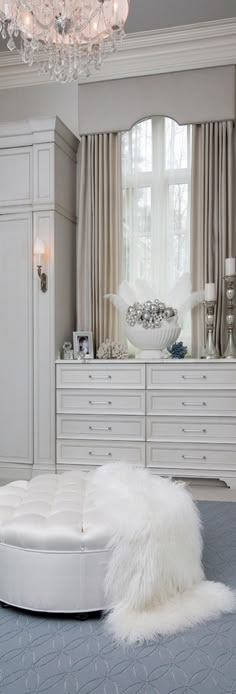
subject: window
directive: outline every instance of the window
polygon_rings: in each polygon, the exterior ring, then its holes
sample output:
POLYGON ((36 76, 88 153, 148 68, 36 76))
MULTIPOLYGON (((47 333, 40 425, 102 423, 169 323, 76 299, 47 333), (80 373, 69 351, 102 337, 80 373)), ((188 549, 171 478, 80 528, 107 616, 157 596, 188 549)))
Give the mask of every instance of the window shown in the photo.
MULTIPOLYGON (((180 276, 185 272, 190 272, 190 188, 191 166, 191 126, 181 126, 171 119, 160 117, 155 117, 139 123, 122 135, 122 184, 123 206, 123 278, 132 284, 138 279, 145 279, 153 284, 158 298, 164 300, 180 276)), ((188 320, 180 337, 190 344, 190 320, 188 320)))

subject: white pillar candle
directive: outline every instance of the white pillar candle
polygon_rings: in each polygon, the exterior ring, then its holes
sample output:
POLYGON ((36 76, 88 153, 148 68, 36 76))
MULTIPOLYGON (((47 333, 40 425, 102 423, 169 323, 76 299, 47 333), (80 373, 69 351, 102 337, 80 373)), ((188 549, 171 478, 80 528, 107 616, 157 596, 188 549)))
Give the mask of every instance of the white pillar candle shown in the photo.
POLYGON ((236 267, 236 262, 235 258, 230 257, 225 259, 225 275, 228 276, 233 276, 235 275, 236 267))
POLYGON ((217 300, 216 299, 216 290, 215 283, 206 283, 205 286, 205 301, 209 301, 208 302, 217 300))

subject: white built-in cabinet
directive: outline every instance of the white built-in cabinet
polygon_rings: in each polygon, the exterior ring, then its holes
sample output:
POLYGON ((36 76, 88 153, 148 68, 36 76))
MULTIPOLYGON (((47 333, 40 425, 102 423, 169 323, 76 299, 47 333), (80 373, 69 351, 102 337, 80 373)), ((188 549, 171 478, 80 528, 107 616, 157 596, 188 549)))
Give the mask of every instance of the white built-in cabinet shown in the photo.
POLYGON ((55 470, 55 371, 54 364, 64 340, 70 336, 75 326, 75 236, 76 214, 76 168, 77 140, 58 118, 0 125, 0 484, 19 478, 29 479, 32 474, 55 470), (34 240, 38 236, 45 242, 46 250, 43 267, 48 276, 48 290, 45 294, 41 292, 33 250, 34 240))

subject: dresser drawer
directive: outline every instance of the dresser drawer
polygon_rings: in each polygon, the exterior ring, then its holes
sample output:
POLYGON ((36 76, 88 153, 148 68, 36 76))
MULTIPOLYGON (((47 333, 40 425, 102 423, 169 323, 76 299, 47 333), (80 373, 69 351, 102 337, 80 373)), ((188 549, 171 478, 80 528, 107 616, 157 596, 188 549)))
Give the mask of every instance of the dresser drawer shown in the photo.
POLYGON ((231 364, 225 361, 223 364, 215 363, 208 363, 204 362, 192 364, 194 363, 183 362, 178 364, 171 362, 160 364, 147 364, 147 389, 163 388, 200 389, 205 388, 236 388, 236 364, 231 364))
POLYGON ((108 415, 104 416, 68 415, 62 414, 57 416, 57 438, 82 439, 99 439, 104 440, 109 439, 122 440, 138 440, 145 441, 145 417, 132 416, 126 417, 120 415, 116 417, 108 415))
POLYGON ((131 363, 124 364, 120 362, 115 364, 106 363, 86 364, 73 362, 72 364, 57 364, 56 369, 56 374, 57 388, 88 388, 101 390, 103 388, 108 389, 112 388, 125 389, 145 389, 145 365, 131 363))
POLYGON ((236 470, 236 446, 215 445, 215 446, 202 443, 198 443, 198 445, 190 444, 181 444, 181 446, 174 444, 162 444, 146 443, 146 465, 149 467, 172 468, 179 472, 180 467, 186 476, 188 471, 195 470, 208 469, 216 472, 221 470, 232 469, 236 470))
POLYGON ((236 443, 236 418, 212 417, 203 418, 203 417, 186 418, 182 417, 148 416, 146 419, 146 435, 148 441, 172 441, 174 440, 183 442, 190 441, 204 441, 213 443, 218 440, 222 443, 236 443))
POLYGON ((121 391, 94 391, 62 389, 57 389, 57 413, 86 414, 105 414, 109 413, 120 414, 126 414, 145 415, 145 391, 126 391, 125 394, 121 391))
POLYGON ((200 416, 213 415, 216 413, 223 415, 226 413, 236 416, 236 391, 222 391, 206 390, 202 391, 198 390, 186 391, 183 390, 176 392, 176 390, 156 391, 149 390, 147 393, 147 415, 171 413, 178 415, 196 415, 200 416))
POLYGON ((145 443, 137 442, 138 443, 120 442, 117 444, 113 442, 106 443, 99 441, 88 441, 64 440, 57 439, 57 463, 86 464, 95 466, 113 462, 124 462, 131 463, 135 465, 145 465, 145 443))

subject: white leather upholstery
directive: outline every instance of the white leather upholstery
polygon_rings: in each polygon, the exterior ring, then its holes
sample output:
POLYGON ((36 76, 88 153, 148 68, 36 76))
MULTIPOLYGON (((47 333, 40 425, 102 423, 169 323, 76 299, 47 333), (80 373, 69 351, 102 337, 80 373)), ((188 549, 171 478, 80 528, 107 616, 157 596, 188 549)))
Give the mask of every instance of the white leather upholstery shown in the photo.
POLYGON ((97 610, 106 607, 103 585, 109 552, 106 548, 109 535, 91 501, 91 492, 92 482, 90 476, 79 473, 68 472, 61 475, 43 475, 35 478, 29 482, 17 481, 0 488, 0 600, 11 604, 30 609, 66 612, 97 610))

